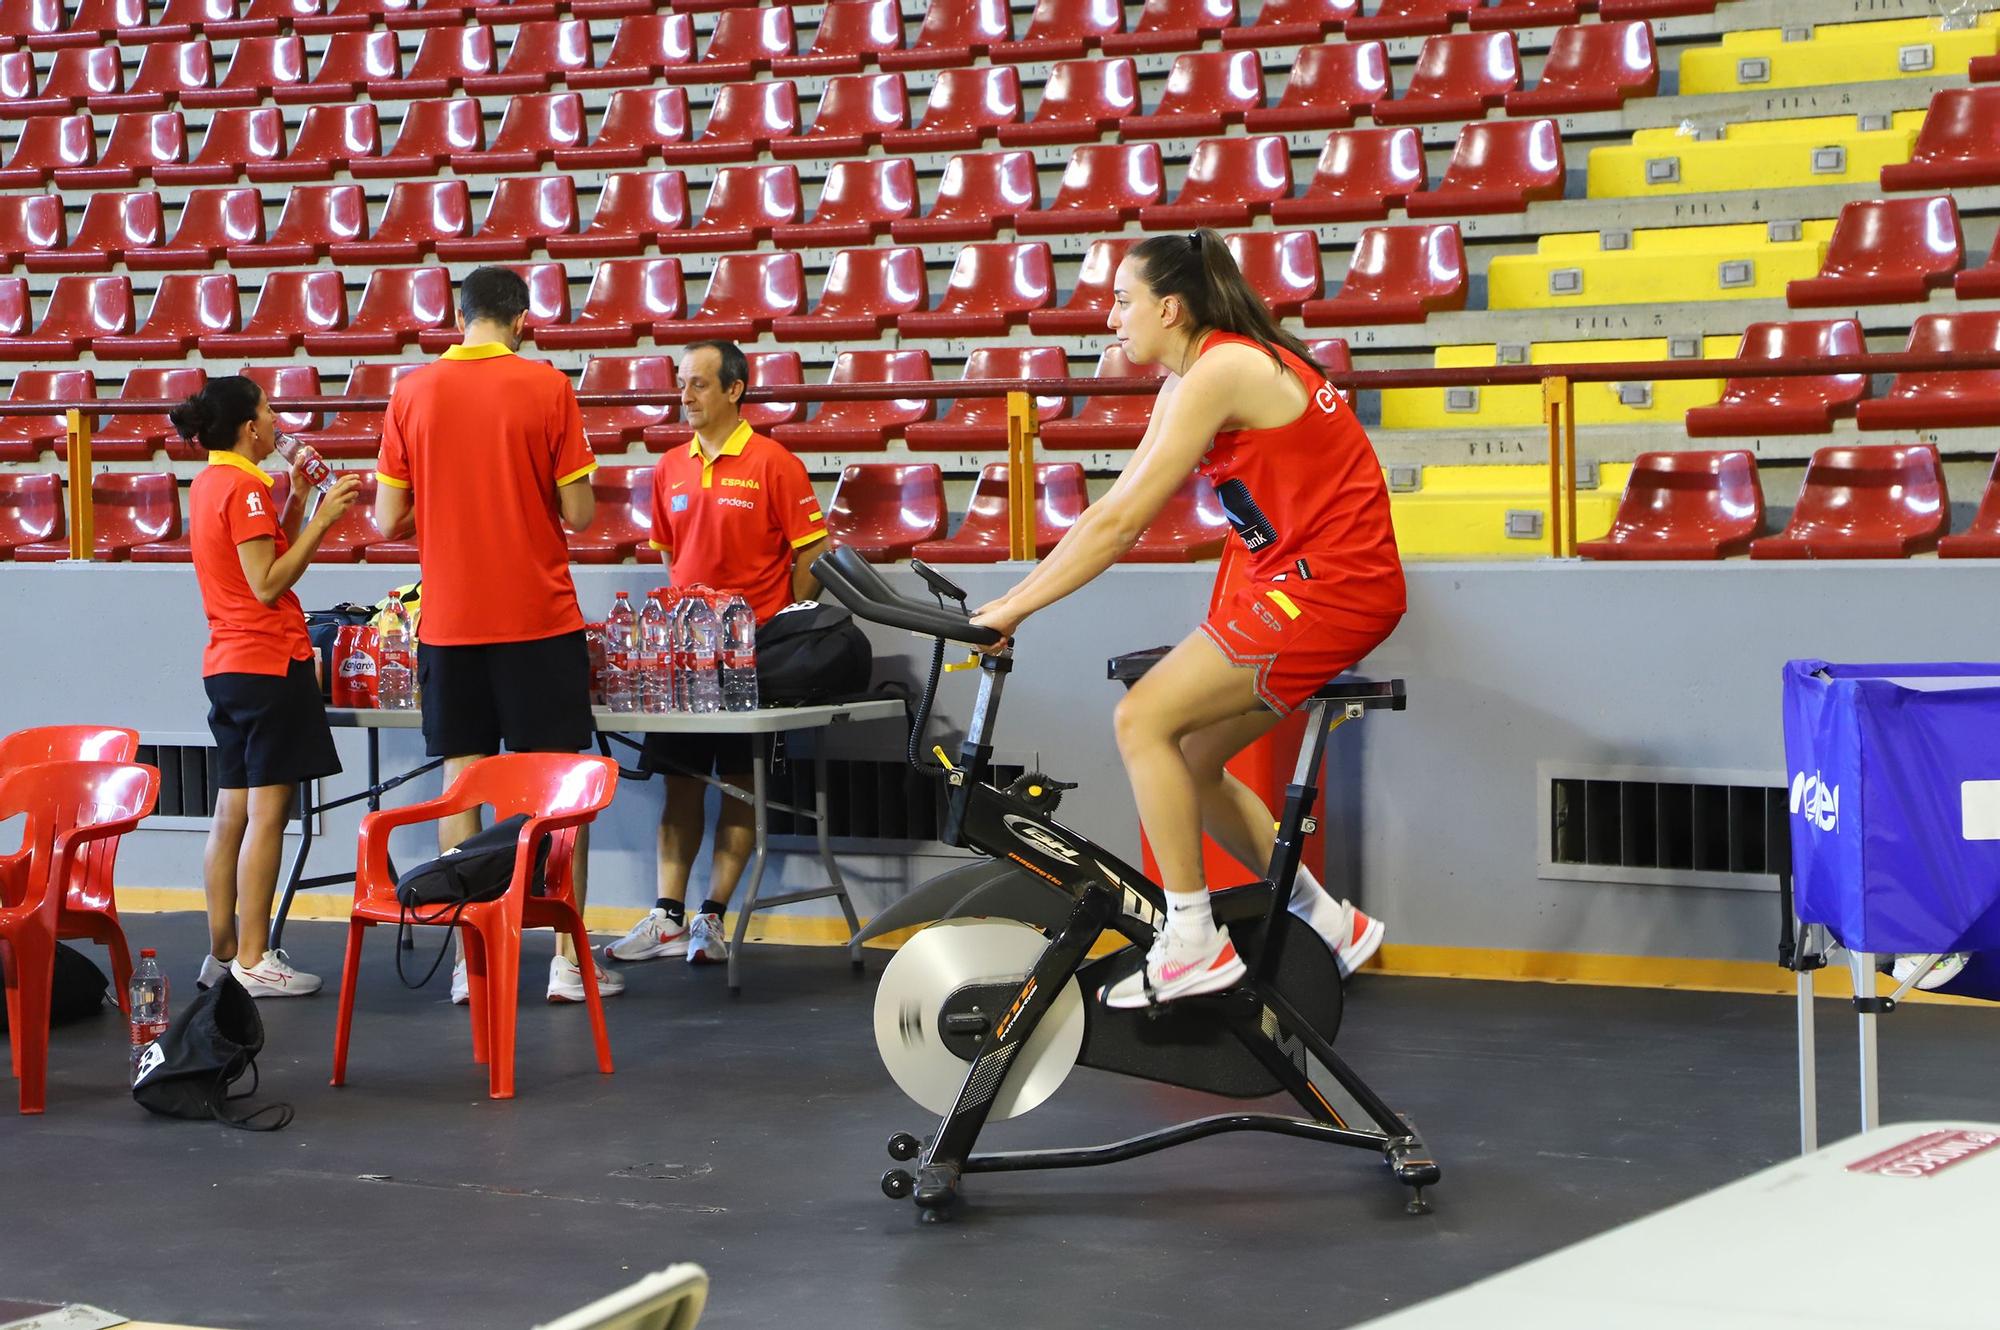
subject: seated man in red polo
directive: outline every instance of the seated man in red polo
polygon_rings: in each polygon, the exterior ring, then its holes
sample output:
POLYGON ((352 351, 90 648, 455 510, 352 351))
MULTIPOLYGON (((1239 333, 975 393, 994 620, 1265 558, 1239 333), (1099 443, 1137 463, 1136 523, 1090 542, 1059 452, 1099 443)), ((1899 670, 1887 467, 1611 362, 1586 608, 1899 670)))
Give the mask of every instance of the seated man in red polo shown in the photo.
MULTIPOLYGON (((791 602, 814 598, 819 588, 808 568, 827 545, 823 513, 803 464, 780 444, 753 431, 738 409, 749 380, 747 360, 735 343, 703 340, 687 347, 679 366, 683 411, 695 434, 687 447, 664 454, 653 471, 653 545, 665 553, 674 586, 702 585, 741 593, 761 626, 791 602)), ((751 784, 752 749, 748 735, 649 734, 645 741, 644 766, 664 776, 667 791, 658 836, 658 896, 655 907, 623 939, 604 948, 607 959, 629 963, 682 955, 690 964, 727 960, 721 917, 755 845, 751 807, 739 799, 721 797, 710 876, 700 908, 689 918, 685 903, 690 874, 703 840, 706 776, 713 772, 740 788, 751 784)))

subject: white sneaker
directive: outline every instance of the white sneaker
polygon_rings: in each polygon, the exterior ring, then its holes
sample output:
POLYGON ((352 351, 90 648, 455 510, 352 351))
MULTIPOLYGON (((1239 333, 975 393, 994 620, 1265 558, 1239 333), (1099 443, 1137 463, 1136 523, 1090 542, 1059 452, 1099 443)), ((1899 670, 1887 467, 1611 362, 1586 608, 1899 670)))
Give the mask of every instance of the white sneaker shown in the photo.
POLYGON ((455 962, 451 975, 450 988, 450 1000, 455 1005, 469 1005, 469 980, 466 962, 461 958, 455 962))
POLYGON ((623 938, 602 948, 602 954, 609 960, 627 963, 635 963, 661 958, 686 955, 688 949, 689 929, 685 922, 677 922, 663 909, 656 907, 638 921, 623 938))
POLYGON ((1343 979, 1350 977, 1371 959, 1381 947, 1386 928, 1380 920, 1367 915, 1355 907, 1348 907, 1352 922, 1347 938, 1334 946, 1336 960, 1343 979))
POLYGON ((236 959, 229 963, 229 972, 254 998, 307 996, 318 991, 322 985, 320 977, 295 970, 281 949, 268 950, 255 968, 246 971, 236 959))
POLYGON ((729 948, 724 936, 722 915, 713 913, 697 913, 688 920, 689 937, 684 944, 687 962, 691 964, 726 963, 729 957, 729 948))
MULTIPOLYGON (((587 1000, 581 966, 559 955, 552 957, 547 995, 550 1003, 581 1003, 587 1000)), ((598 966, 595 970, 600 998, 620 995, 625 989, 624 981, 615 972, 598 966)))
MULTIPOLYGON (((1934 967, 1914 986, 1920 990, 1931 991, 1946 985, 1960 974, 1969 960, 1969 953, 1948 953, 1941 955, 1934 967)), ((1925 958, 1921 955, 1900 955, 1894 962, 1891 972, 1892 978, 1899 986, 1908 980, 1925 958)))
POLYGON ((198 989, 207 990, 225 974, 229 973, 229 964, 216 959, 213 955, 209 954, 203 958, 196 984, 198 989))
POLYGON ((1226 928, 1219 926, 1211 936, 1190 942, 1169 927, 1160 928, 1143 966, 1132 974, 1099 991, 1104 1005, 1120 1009, 1142 1008, 1187 997, 1224 991, 1239 982, 1247 971, 1234 948, 1226 928))

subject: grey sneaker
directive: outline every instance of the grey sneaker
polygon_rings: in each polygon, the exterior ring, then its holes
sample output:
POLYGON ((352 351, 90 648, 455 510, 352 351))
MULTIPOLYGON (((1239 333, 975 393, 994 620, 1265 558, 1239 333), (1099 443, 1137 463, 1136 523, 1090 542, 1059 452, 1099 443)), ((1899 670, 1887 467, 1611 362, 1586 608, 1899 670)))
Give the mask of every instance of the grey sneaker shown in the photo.
POLYGON ((686 960, 691 964, 726 963, 729 957, 729 948, 724 936, 722 916, 713 912, 692 915, 688 921, 689 935, 686 945, 686 960))
POLYGON ((676 922, 664 909, 654 908, 638 921, 624 937, 603 947, 602 954, 608 960, 631 963, 685 955, 688 947, 689 929, 685 922, 676 922))

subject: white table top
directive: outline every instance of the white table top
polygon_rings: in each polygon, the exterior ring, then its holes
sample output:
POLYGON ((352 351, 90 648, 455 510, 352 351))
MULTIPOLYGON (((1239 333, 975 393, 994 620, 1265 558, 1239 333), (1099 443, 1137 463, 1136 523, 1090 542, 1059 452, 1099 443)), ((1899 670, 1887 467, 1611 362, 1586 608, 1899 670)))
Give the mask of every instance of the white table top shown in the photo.
MULTIPOLYGON (((592 708, 595 730, 606 733, 648 733, 652 732, 758 734, 822 728, 839 723, 902 719, 905 715, 904 703, 893 698, 863 701, 706 714, 613 712, 603 707, 592 708)), ((329 707, 325 714, 333 727, 412 731, 421 727, 421 711, 329 707)))

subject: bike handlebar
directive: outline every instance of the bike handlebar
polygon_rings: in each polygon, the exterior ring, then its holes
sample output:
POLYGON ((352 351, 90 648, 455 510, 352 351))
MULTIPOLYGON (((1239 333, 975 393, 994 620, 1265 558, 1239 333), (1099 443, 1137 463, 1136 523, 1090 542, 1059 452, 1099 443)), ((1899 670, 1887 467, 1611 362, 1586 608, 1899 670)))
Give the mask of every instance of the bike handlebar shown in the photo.
POLYGON ((931 604, 897 594, 855 548, 838 546, 814 560, 811 571, 821 584, 855 616, 869 621, 971 645, 994 645, 1003 639, 995 630, 972 624, 964 611, 931 604))

